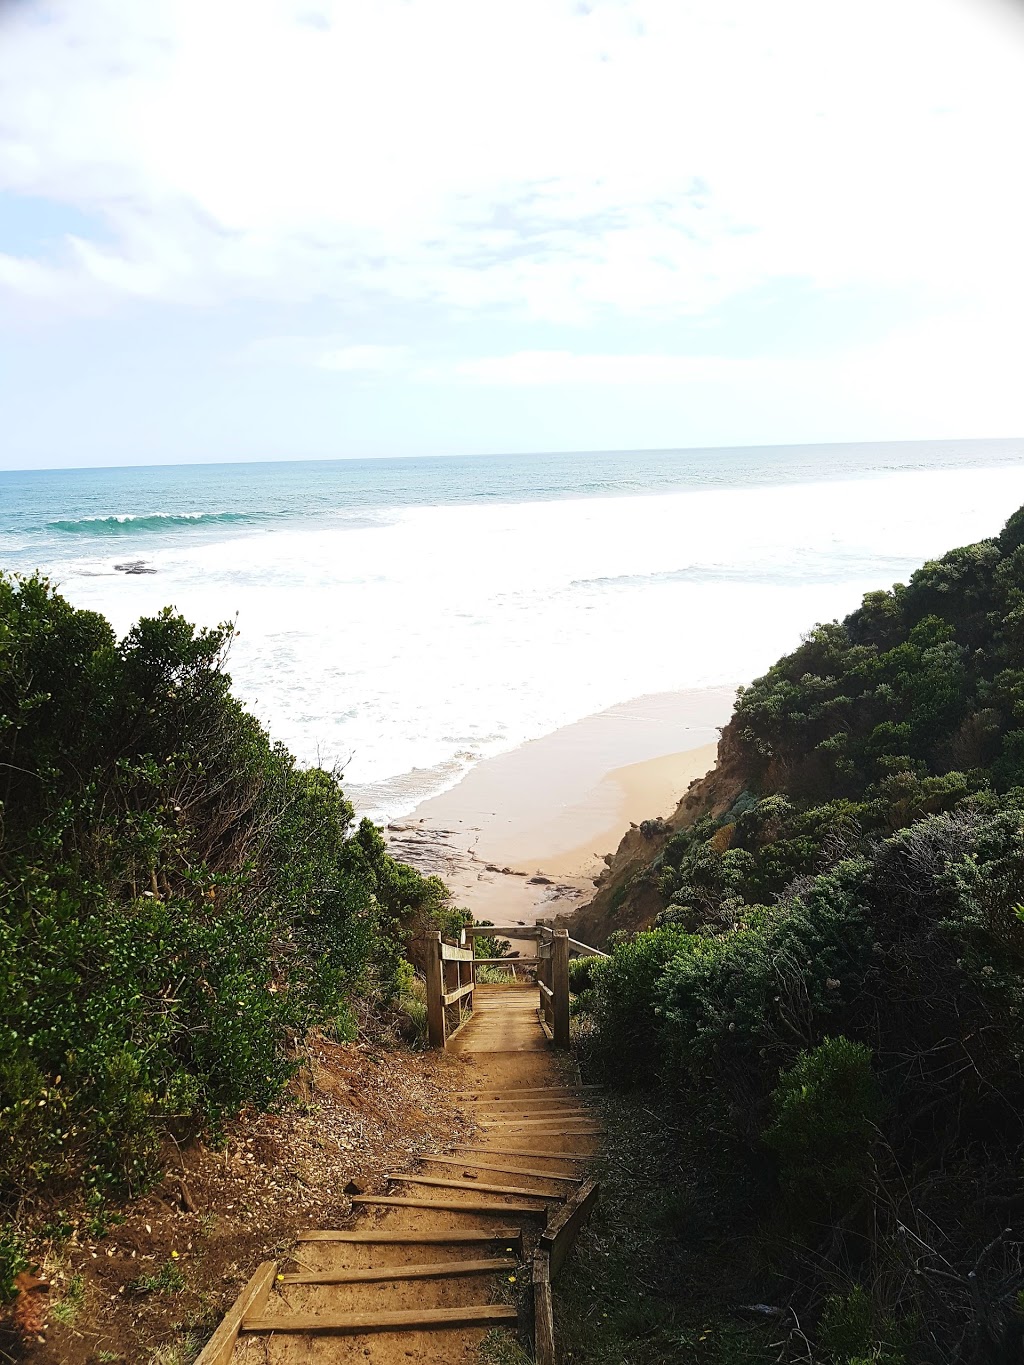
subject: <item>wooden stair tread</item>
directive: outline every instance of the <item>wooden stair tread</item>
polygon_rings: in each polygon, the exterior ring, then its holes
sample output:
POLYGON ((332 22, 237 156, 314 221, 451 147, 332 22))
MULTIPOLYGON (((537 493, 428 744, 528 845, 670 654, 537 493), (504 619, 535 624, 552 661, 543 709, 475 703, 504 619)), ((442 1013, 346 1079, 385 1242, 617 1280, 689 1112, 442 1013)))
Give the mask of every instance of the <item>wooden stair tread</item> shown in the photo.
POLYGON ((329 1314, 317 1315, 309 1313, 254 1317, 243 1322, 241 1329, 243 1333, 284 1333, 293 1334, 327 1332, 354 1333, 382 1330, 401 1330, 462 1325, 482 1325, 518 1319, 517 1309, 513 1305, 490 1304, 427 1309, 355 1314, 329 1314))
POLYGON ((502 1203, 475 1201, 434 1200, 387 1196, 365 1196, 352 1197, 352 1203, 367 1204, 392 1207, 403 1207, 472 1213, 517 1214, 537 1214, 542 1215, 546 1213, 546 1205, 540 1202, 536 1204, 502 1203))
POLYGON ((535 1198, 558 1200, 565 1198, 562 1194, 547 1193, 522 1187, 482 1183, 472 1180, 456 1180, 415 1174, 391 1173, 386 1177, 388 1181, 419 1184, 437 1188, 466 1190, 484 1193, 507 1194, 535 1198))
POLYGON ((519 1264, 515 1258, 506 1258, 385 1266, 369 1269, 355 1268, 318 1272, 286 1273, 279 1278, 289 1284, 326 1285, 398 1280, 421 1279, 474 1274, 495 1273, 513 1269, 519 1264))
POLYGON ((540 1159, 571 1161, 583 1163, 590 1159, 586 1156, 574 1153, 544 1152, 536 1150, 508 1149, 461 1145, 456 1150, 462 1152, 481 1153, 493 1155, 500 1155, 534 1157, 540 1159))
POLYGON ((468 1229, 442 1233, 435 1233, 382 1228, 376 1231, 364 1232, 324 1229, 304 1230, 297 1235, 297 1242, 336 1242, 366 1244, 421 1244, 434 1245, 479 1242, 515 1241, 521 1238, 521 1229, 499 1227, 490 1229, 468 1229))
POLYGON ((548 1126, 556 1122, 572 1125, 595 1122, 594 1114, 585 1111, 572 1110, 563 1112, 557 1111, 547 1111, 537 1114, 516 1115, 516 1114, 481 1115, 475 1121, 480 1128, 502 1128, 510 1126, 548 1126))
POLYGON ((551 1181, 574 1183, 582 1181, 582 1176, 560 1174, 539 1170, 535 1168, 505 1167, 489 1165, 467 1158, 436 1157, 423 1155, 419 1159, 423 1162, 448 1165, 455 1167, 462 1167, 500 1174, 531 1176, 551 1181))
POLYGON ((501 1090, 495 1087, 481 1087, 475 1089, 452 1092, 455 1100, 491 1097, 515 1099, 525 1095, 553 1095, 559 1093, 576 1093, 598 1091, 601 1087, 591 1084, 582 1084, 577 1086, 526 1087, 513 1090, 501 1090))

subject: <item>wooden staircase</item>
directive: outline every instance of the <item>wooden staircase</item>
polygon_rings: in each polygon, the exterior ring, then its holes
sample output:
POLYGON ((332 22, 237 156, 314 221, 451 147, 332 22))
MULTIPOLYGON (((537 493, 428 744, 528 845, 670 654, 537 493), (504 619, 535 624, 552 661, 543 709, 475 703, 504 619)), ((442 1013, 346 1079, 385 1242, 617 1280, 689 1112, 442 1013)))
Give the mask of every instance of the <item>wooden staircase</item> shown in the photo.
POLYGON ((386 1191, 353 1196, 355 1219, 351 1227, 303 1230, 290 1256, 260 1266, 201 1355, 196 1365, 308 1365, 369 1360, 381 1364, 474 1362, 481 1339, 494 1327, 510 1328, 535 1344, 537 1362, 554 1365, 550 1284, 598 1193, 587 1167, 599 1130, 589 1103, 594 1088, 566 1083, 539 1022, 535 987, 477 985, 474 1017, 448 1045, 464 1059, 467 1089, 454 1096, 477 1121, 473 1142, 419 1158, 410 1168, 388 1174, 386 1191))

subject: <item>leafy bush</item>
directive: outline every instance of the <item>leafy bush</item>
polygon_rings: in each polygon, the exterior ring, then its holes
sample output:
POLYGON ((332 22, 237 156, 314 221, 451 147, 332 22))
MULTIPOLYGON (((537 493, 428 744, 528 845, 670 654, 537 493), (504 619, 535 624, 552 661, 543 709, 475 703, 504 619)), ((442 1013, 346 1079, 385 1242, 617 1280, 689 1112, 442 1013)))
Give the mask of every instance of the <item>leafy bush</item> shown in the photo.
POLYGON ((871 1156, 881 1109, 881 1098, 868 1047, 841 1037, 825 1039, 817 1048, 801 1054, 793 1066, 782 1072, 771 1098, 772 1118, 763 1139, 779 1156, 781 1182, 790 1197, 796 1197, 801 1204, 845 1204, 866 1187, 871 1171, 871 1156))
POLYGON ((366 821, 353 830, 353 812, 334 773, 300 769, 233 697, 224 665, 232 629, 197 630, 170 610, 138 623, 120 642, 100 615, 75 610, 43 580, 0 577, 0 1180, 8 1200, 46 1179, 85 1178, 94 1188, 116 1181, 137 1189, 155 1174, 166 1128, 213 1123, 242 1104, 271 1105, 294 1067, 296 1040, 314 1025, 351 1033, 353 1012, 394 997, 402 981, 402 940, 412 923, 445 910, 446 888, 391 859, 379 831, 366 821))
POLYGON ((821 1318, 819 1348, 837 1365, 853 1360, 956 1362, 1013 1357, 1015 1295, 1024 1290, 1024 1249, 1002 1229, 1015 1225, 1024 1135, 1024 911, 1024 514, 1021 508, 999 537, 949 553, 888 592, 871 593, 848 619, 816 626, 796 649, 740 694, 723 749, 738 795, 730 810, 699 810, 633 880, 659 887, 665 903, 657 928, 616 944, 581 1000, 589 1017, 577 1030, 601 1076, 622 1085, 661 1083, 693 1106, 692 1124, 713 1133, 739 1173, 757 1173, 761 1198, 748 1200, 750 1225, 728 1235, 757 1240, 778 1301, 790 1295, 802 1321, 821 1318))

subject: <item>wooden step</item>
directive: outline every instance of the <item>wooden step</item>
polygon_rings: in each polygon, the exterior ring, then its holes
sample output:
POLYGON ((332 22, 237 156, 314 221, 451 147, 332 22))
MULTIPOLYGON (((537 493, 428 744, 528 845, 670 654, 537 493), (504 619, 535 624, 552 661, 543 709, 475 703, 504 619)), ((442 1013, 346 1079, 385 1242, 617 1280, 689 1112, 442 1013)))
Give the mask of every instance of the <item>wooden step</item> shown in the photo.
POLYGON ((420 1156, 421 1162, 449 1165, 455 1167, 464 1167, 491 1173, 531 1176, 551 1181, 575 1184, 581 1182, 584 1177, 580 1176, 561 1175, 532 1168, 512 1168, 489 1165, 468 1159, 460 1159, 448 1157, 420 1156))
POLYGON ((356 1314, 296 1314, 254 1317, 242 1323, 241 1332, 285 1334, 323 1333, 354 1334, 377 1331, 396 1331, 459 1326, 484 1326, 517 1320, 518 1310, 512 1305, 488 1304, 428 1309, 356 1314))
POLYGON ((474 1122, 485 1122, 491 1119, 501 1119, 519 1116, 529 1119, 533 1119, 551 1115, 593 1115, 593 1110, 583 1107, 576 1103, 553 1107, 546 1101, 539 1106, 528 1103, 516 1105, 509 1103, 500 1107, 486 1106, 472 1106, 469 1116, 474 1122))
POLYGON ((492 1259, 386 1266, 369 1269, 347 1269, 319 1272, 286 1273, 279 1277, 285 1284, 339 1284, 418 1279, 492 1273, 515 1269, 520 1262, 511 1258, 492 1258, 492 1259))
POLYGON ((516 1149, 500 1149, 496 1148, 464 1145, 460 1144, 455 1150, 460 1152, 480 1153, 490 1155, 518 1156, 550 1160, 572 1161, 579 1163, 584 1163, 592 1159, 586 1155, 542 1151, 535 1149, 528 1150, 516 1149))
MULTIPOLYGON (((566 1129, 559 1127, 526 1130, 521 1128, 510 1127, 502 1129, 484 1129, 480 1136, 485 1137, 490 1133, 507 1140, 516 1139, 557 1137, 568 1138, 595 1138, 604 1136, 601 1128, 583 1129, 566 1129)), ((547 1154, 535 1151, 527 1154, 540 1156, 547 1154)))
POLYGON ((391 1173, 386 1177, 390 1182, 411 1183, 439 1188, 470 1190, 485 1193, 504 1194, 555 1200, 563 1200, 566 1196, 562 1194, 548 1193, 521 1187, 482 1183, 472 1180, 453 1180, 422 1175, 391 1173))
POLYGON ((439 1233, 399 1230, 384 1228, 373 1231, 354 1231, 325 1229, 307 1230, 298 1233, 296 1240, 303 1243, 334 1242, 363 1244, 396 1245, 412 1244, 439 1245, 479 1242, 516 1242, 521 1240, 522 1234, 521 1229, 500 1227, 489 1229, 470 1229, 439 1233))
POLYGON ((557 1121, 571 1123, 595 1122, 595 1117, 590 1111, 573 1109, 564 1111, 554 1110, 546 1110, 529 1113, 517 1114, 509 1112, 476 1116, 475 1122, 482 1127, 498 1127, 510 1124, 543 1124, 557 1121))
POLYGON ((589 1095, 600 1088, 599 1085, 539 1085, 535 1088, 518 1091, 488 1091, 484 1088, 477 1091, 456 1091, 452 1098, 461 1104, 499 1104, 525 1098, 530 1100, 557 1099, 572 1099, 572 1095, 589 1095))
POLYGON ((545 1215, 547 1206, 541 1203, 536 1205, 474 1201, 460 1202, 455 1201, 419 1199, 399 1197, 365 1195, 352 1197, 352 1203, 391 1207, 403 1207, 472 1213, 545 1215))

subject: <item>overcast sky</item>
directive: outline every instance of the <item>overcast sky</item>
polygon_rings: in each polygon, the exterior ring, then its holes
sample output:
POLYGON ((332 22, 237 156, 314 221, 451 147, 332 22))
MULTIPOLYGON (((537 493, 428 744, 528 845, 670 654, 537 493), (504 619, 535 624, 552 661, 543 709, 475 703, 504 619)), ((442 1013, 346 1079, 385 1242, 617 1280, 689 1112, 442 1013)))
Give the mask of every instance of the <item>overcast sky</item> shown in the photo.
POLYGON ((1024 435, 1024 17, 1013 0, 0 0, 0 467, 1024 435))

